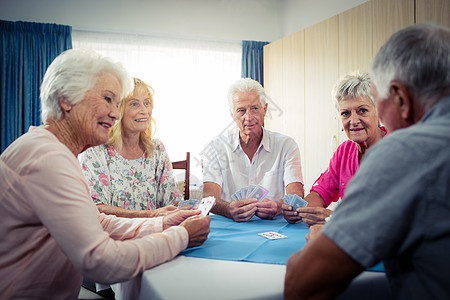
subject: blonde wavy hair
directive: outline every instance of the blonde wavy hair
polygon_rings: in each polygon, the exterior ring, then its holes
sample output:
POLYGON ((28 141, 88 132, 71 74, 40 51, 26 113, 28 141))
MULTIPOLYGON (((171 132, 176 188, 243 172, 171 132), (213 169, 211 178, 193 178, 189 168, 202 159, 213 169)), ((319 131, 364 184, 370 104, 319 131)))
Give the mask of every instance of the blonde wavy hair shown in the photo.
MULTIPOLYGON (((134 84, 134 88, 132 92, 122 100, 119 106, 120 116, 119 120, 113 125, 109 132, 108 144, 114 146, 115 149, 119 151, 122 149, 123 143, 122 134, 123 136, 123 130, 122 121, 126 104, 129 100, 133 98, 134 93, 141 92, 147 93, 150 100, 152 111, 154 107, 154 103, 153 99, 154 91, 152 87, 147 84, 143 81, 137 78, 133 78, 134 84)), ((153 117, 150 115, 150 121, 149 125, 146 130, 140 133, 140 141, 149 157, 153 151, 155 147, 153 142, 153 138, 156 127, 156 123, 153 117)))

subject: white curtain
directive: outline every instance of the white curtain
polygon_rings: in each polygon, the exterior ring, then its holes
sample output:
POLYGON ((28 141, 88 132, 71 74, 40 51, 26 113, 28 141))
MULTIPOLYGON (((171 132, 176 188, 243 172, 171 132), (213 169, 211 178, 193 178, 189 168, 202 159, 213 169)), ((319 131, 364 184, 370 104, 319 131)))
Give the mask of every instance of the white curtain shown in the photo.
MULTIPOLYGON (((184 159, 187 151, 191 152, 191 183, 201 184, 201 152, 209 140, 229 126, 232 121, 230 114, 226 97, 227 90, 231 83, 240 78, 242 49, 241 42, 227 42, 172 38, 116 33, 93 32, 74 29, 72 33, 73 48, 91 48, 102 54, 122 63, 127 69, 131 76, 140 78, 155 89, 153 115, 157 125, 155 136, 163 142, 172 161, 184 159)), ((182 178, 182 173, 176 174, 176 178, 182 178)))

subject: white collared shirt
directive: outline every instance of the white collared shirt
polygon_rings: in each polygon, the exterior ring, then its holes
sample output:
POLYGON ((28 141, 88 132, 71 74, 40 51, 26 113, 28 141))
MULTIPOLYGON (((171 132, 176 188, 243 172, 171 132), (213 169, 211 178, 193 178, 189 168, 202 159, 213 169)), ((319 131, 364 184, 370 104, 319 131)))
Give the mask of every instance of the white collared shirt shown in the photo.
POLYGON ((298 147, 294 140, 290 137, 263 129, 263 137, 259 146, 251 162, 248 156, 244 152, 239 141, 239 131, 238 127, 234 125, 232 129, 217 136, 205 147, 202 154, 203 162, 203 182, 214 182, 222 187, 221 199, 230 202, 232 201, 231 195, 241 188, 251 185, 260 185, 269 190, 267 198, 271 200, 280 200, 284 195, 286 186, 291 183, 296 182, 303 183, 301 167, 300 154, 298 147))

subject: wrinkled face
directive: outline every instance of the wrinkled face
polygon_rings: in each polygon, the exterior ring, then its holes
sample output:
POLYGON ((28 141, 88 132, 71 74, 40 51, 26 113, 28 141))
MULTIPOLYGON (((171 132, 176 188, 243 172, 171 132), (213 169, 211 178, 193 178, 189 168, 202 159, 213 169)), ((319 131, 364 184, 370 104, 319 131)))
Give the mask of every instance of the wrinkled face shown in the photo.
POLYGON ((366 143, 370 146, 371 144, 376 142, 379 135, 378 125, 379 121, 377 116, 376 109, 371 100, 367 97, 354 98, 350 97, 347 97, 339 101, 339 113, 343 128, 348 138, 353 141, 359 144, 366 143))
POLYGON ((123 130, 129 133, 134 132, 138 133, 145 131, 148 127, 151 121, 152 108, 150 96, 145 90, 141 89, 137 89, 133 92, 133 96, 129 99, 125 100, 124 113, 122 118, 122 122, 123 130))
POLYGON ((241 133, 247 135, 253 135, 258 136, 262 134, 262 126, 267 109, 267 104, 262 108, 258 93, 254 92, 236 92, 233 96, 233 105, 232 116, 239 128, 241 133))
POLYGON ((394 99, 391 94, 391 92, 387 98, 381 98, 375 85, 373 83, 371 86, 371 94, 377 104, 378 115, 380 120, 386 128, 387 132, 392 132, 398 129, 400 129, 407 126, 404 123, 399 110, 395 103, 394 99))
POLYGON ((75 129, 81 140, 87 146, 94 146, 106 143, 108 140, 108 133, 110 128, 119 117, 119 112, 118 107, 120 103, 120 97, 122 90, 119 79, 113 74, 108 72, 104 72, 99 75, 96 83, 93 88, 86 93, 84 99, 76 105, 64 104, 71 108, 68 110, 63 107, 63 110, 66 110, 65 118, 75 129))

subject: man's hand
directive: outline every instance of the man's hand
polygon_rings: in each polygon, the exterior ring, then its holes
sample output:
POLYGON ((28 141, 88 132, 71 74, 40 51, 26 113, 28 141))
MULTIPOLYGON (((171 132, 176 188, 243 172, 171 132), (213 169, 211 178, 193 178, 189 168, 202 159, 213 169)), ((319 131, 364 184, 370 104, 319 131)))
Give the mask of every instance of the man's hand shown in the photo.
POLYGON ((207 216, 196 215, 188 218, 179 225, 182 226, 188 231, 189 237, 188 248, 202 245, 207 238, 210 231, 210 227, 211 217, 207 216))
POLYGON ((237 222, 245 222, 251 219, 255 214, 257 210, 257 199, 253 198, 247 198, 249 199, 245 199, 237 201, 230 202, 228 206, 228 211, 232 219, 237 222))
POLYGON ((179 225, 188 218, 194 216, 199 215, 201 212, 197 210, 178 210, 164 216, 163 221, 163 230, 164 230, 172 226, 176 226, 179 225))
POLYGON ((284 203, 283 202, 281 207, 282 209, 282 213, 287 222, 291 223, 292 224, 298 223, 302 221, 302 218, 298 215, 298 211, 297 210, 293 210, 293 208, 291 205, 284 203))
POLYGON ((305 237, 306 241, 309 242, 310 242, 317 238, 320 233, 321 233, 321 230, 323 226, 324 225, 318 224, 311 226, 308 233, 305 237))
POLYGON ((272 219, 279 214, 279 212, 281 209, 281 202, 277 201, 272 201, 266 198, 261 201, 257 203, 257 210, 255 214, 260 218, 263 219, 272 219))
POLYGON ((325 222, 325 218, 329 217, 332 213, 332 211, 328 209, 321 207, 313 207, 307 206, 309 207, 302 207, 297 209, 298 213, 298 215, 308 227, 316 224, 324 224, 325 222))

